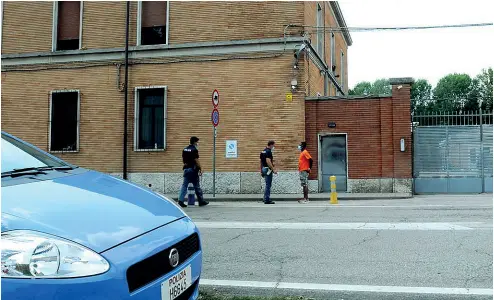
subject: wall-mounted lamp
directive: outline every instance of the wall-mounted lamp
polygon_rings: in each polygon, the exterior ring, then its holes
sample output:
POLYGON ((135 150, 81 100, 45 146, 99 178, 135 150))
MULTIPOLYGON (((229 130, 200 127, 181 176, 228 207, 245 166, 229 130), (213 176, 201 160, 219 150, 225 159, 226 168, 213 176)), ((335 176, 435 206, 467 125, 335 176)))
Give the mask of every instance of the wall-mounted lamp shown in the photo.
POLYGON ((298 64, 300 57, 300 56, 302 53, 306 48, 306 44, 304 43, 300 45, 298 49, 294 49, 294 62, 293 67, 294 69, 298 69, 298 64))
POLYGON ((400 140, 400 150, 401 152, 405 152, 405 140, 406 139, 402 138, 400 140))
POLYGON ((294 92, 297 88, 298 86, 298 83, 296 79, 292 79, 291 83, 291 87, 294 92))

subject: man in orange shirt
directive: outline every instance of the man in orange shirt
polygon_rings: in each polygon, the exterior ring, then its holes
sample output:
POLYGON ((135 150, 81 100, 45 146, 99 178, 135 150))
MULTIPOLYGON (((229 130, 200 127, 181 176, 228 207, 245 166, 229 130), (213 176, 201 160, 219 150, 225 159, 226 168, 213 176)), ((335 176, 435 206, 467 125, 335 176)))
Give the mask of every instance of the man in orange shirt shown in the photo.
POLYGON ((303 188, 304 198, 299 200, 299 203, 307 203, 309 200, 308 195, 309 191, 308 182, 308 177, 313 165, 313 160, 311 156, 307 150, 307 146, 306 142, 301 142, 298 148, 301 152, 299 159, 299 171, 301 184, 303 188))

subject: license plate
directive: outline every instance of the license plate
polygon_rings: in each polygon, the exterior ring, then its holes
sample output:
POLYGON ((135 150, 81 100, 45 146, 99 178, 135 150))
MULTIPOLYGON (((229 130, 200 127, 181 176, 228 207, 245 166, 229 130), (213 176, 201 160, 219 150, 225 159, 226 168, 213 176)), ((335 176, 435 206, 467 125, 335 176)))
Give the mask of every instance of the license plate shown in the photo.
POLYGON ((161 284, 161 288, 162 300, 174 300, 187 290, 192 284, 192 280, 191 265, 189 265, 165 281, 161 284))

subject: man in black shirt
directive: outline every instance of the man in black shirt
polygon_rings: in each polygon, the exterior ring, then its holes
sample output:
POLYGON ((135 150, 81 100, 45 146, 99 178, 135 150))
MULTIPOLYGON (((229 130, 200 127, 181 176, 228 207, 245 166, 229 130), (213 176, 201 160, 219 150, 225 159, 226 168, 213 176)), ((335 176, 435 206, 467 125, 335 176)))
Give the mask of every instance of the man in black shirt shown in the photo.
POLYGON ((198 198, 199 206, 204 206, 210 203, 203 199, 203 193, 200 187, 199 177, 202 173, 202 169, 199 160, 199 153, 197 148, 198 144, 199 138, 195 137, 190 137, 190 145, 183 149, 182 156, 183 161, 184 179, 182 187, 180 192, 178 204, 182 207, 188 206, 184 202, 185 195, 186 195, 189 183, 193 184, 197 198, 198 198))
POLYGON ((264 178, 266 183, 264 195, 264 199, 263 200, 265 204, 273 204, 276 202, 271 201, 270 196, 272 182, 273 178, 273 174, 277 174, 277 173, 274 167, 272 150, 274 149, 275 143, 274 141, 269 141, 266 148, 260 153, 261 169, 261 173, 264 178))

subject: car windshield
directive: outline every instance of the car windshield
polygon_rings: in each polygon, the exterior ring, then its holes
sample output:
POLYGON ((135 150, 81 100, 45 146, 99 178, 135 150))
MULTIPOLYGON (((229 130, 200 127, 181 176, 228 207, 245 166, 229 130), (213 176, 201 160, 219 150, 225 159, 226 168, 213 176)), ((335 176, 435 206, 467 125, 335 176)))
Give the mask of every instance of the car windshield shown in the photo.
POLYGON ((10 172, 17 169, 32 168, 45 167, 49 166, 54 167, 62 167, 67 165, 62 163, 35 149, 12 138, 6 135, 2 134, 1 151, 1 173, 10 172))

